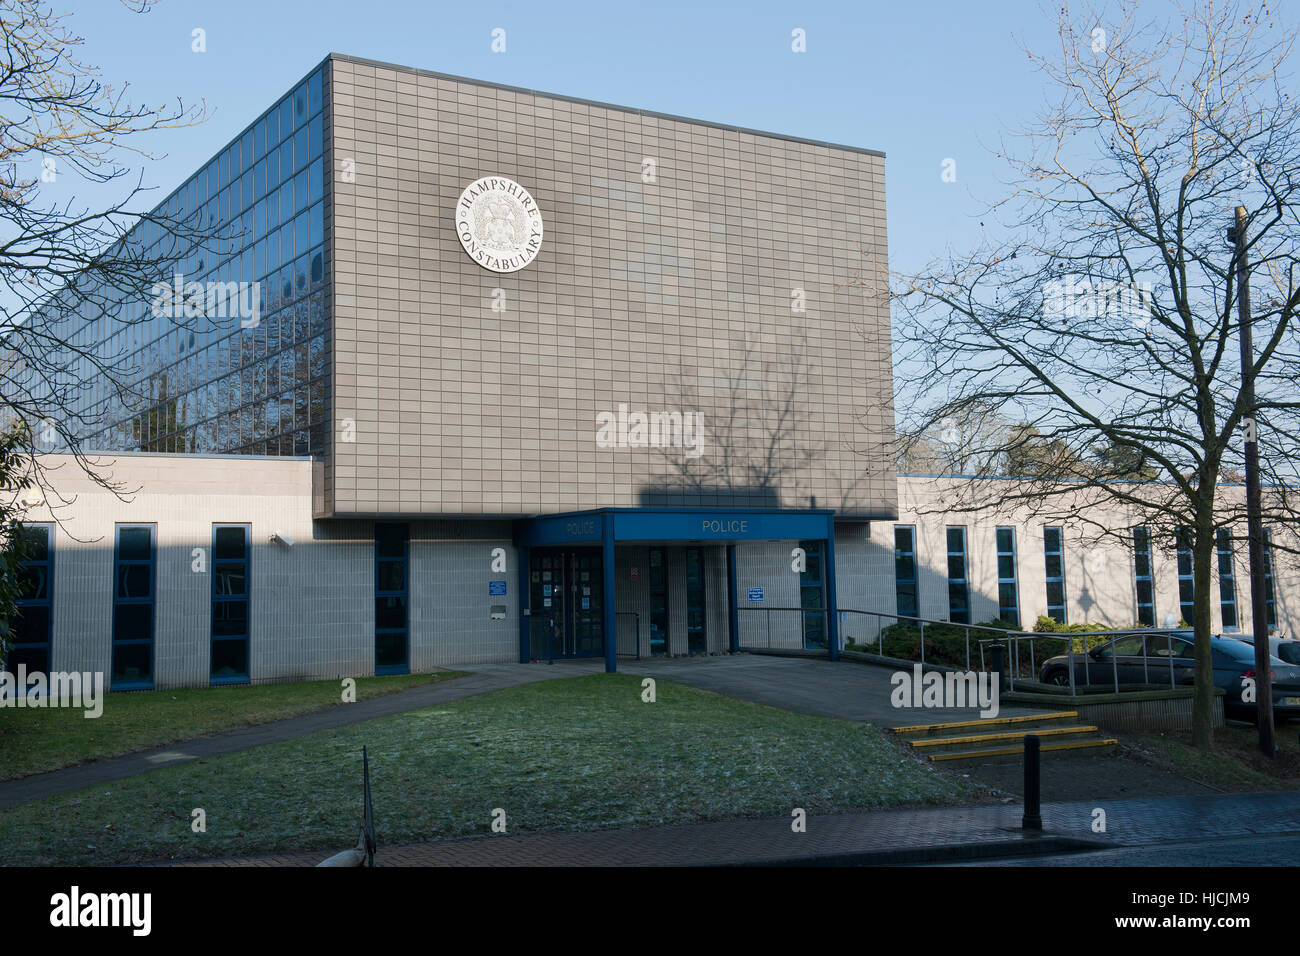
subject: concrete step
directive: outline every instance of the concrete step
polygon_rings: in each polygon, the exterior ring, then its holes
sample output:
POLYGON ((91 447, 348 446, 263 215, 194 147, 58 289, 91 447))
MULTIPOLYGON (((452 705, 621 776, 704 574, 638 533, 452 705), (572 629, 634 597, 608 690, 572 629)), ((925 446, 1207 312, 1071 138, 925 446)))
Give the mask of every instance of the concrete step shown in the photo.
POLYGON ((1032 733, 1040 737, 1040 748, 1048 744, 1083 739, 1095 739, 1098 735, 1098 727, 1076 723, 1044 727, 1034 726, 1028 730, 1020 729, 990 733, 977 733, 930 737, 908 741, 910 745, 916 751, 928 754, 986 750, 990 748, 1002 748, 1018 745, 1023 749, 1023 739, 1026 733, 1032 733))
MULTIPOLYGON (((977 749, 925 754, 931 762, 942 762, 948 765, 960 763, 1018 762, 1023 759, 1023 741, 1013 746, 993 746, 977 749)), ((1058 743, 1042 743, 1039 751, 1043 753, 1055 753, 1061 756, 1080 755, 1094 755, 1099 752, 1103 752, 1118 745, 1117 739, 1100 737, 1093 739, 1074 740, 1058 743)))
POLYGON ((924 724, 892 728, 891 733, 910 739, 956 735, 966 733, 992 733, 1017 730, 1022 734, 1033 732, 1036 726, 1058 726, 1078 719, 1078 711, 1063 711, 1002 718, 982 719, 955 722, 924 724))

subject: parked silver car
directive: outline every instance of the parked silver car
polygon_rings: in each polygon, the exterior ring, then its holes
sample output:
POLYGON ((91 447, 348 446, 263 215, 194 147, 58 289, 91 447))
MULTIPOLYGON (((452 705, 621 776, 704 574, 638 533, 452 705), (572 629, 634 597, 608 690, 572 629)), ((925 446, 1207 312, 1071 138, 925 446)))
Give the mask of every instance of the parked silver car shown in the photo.
MULTIPOLYGON (((1300 640, 1277 636, 1269 636, 1270 656, 1292 665, 1300 665, 1300 640)), ((1254 647, 1254 634, 1243 633, 1231 635, 1234 639, 1239 640, 1254 647)))

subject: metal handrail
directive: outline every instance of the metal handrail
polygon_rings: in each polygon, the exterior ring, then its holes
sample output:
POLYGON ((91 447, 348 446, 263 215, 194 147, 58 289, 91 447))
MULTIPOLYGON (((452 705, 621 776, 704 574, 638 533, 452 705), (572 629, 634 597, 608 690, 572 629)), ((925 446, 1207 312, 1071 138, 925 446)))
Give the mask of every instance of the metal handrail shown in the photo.
MULTIPOLYGON (((1075 681, 1075 639, 1083 639, 1083 661, 1086 685, 1092 686, 1090 667, 1091 655, 1087 639, 1093 637, 1111 638, 1098 646, 1110 643, 1122 636, 1142 635, 1144 639, 1150 635, 1186 635, 1192 632, 1186 628, 1125 628, 1100 631, 1078 632, 1008 632, 1007 640, 1013 663, 1012 670, 1008 677, 1010 691, 1014 692, 1014 681, 1019 665, 1019 642, 1027 639, 1030 643, 1031 673, 1035 673, 1033 653, 1033 641, 1040 639, 1067 640, 1068 673, 1071 696, 1077 696, 1075 681)), ((1119 694, 1118 667, 1117 655, 1111 653, 1112 673, 1112 684, 1115 693, 1119 694)), ((1167 654, 1171 690, 1177 686, 1172 654, 1167 654)), ((1144 645, 1143 661, 1144 683, 1150 683, 1149 655, 1145 653, 1144 645)), ((984 639, 979 643, 992 643, 994 639, 984 639)))
MULTIPOLYGON (((924 666, 926 658, 925 633, 927 624, 962 628, 964 632, 966 667, 971 668, 971 632, 981 632, 990 636, 977 638, 981 670, 986 669, 985 644, 1006 643, 1011 661, 1007 677, 1010 691, 1014 691, 1016 678, 1019 674, 1021 642, 1028 641, 1031 675, 1037 675, 1037 655, 1034 642, 1040 640, 1067 641, 1069 695, 1078 695, 1075 677, 1075 640, 1083 640, 1085 683, 1091 685, 1091 658, 1088 654, 1088 639, 1097 637, 1113 639, 1118 636, 1135 634, 1150 635, 1189 634, 1188 628, 1128 628, 1081 632, 1041 632, 924 618, 918 616, 840 607, 839 614, 859 614, 869 617, 916 625, 920 632, 920 663, 924 666)), ((827 608, 779 607, 737 607, 738 611, 766 611, 767 647, 771 649, 771 612, 827 613, 827 608)), ((1118 662, 1112 654, 1112 679, 1115 692, 1119 693, 1118 662)), ((1172 653, 1168 658, 1170 687, 1177 686, 1172 653)), ((883 655, 883 628, 877 629, 874 641, 883 655)), ((1150 668, 1144 653, 1144 682, 1149 683, 1150 668)))

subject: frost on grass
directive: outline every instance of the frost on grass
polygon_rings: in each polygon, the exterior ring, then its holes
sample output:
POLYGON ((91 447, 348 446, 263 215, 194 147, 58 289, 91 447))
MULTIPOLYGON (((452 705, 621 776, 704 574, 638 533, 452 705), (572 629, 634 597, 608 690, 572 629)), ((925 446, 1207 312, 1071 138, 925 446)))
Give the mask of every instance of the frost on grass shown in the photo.
POLYGON ((794 713, 662 681, 654 708, 640 703, 638 678, 622 675, 593 675, 541 682, 364 723, 124 780, 109 794, 89 790, 0 812, 0 837, 32 863, 103 863, 333 847, 354 841, 361 800, 361 746, 368 746, 380 843, 487 834, 493 808, 505 808, 511 834, 541 830, 655 825, 756 816, 785 816, 794 805, 813 813, 962 800, 962 785, 909 759, 872 726, 794 713), (207 834, 190 834, 187 814, 197 800, 210 809, 207 834))

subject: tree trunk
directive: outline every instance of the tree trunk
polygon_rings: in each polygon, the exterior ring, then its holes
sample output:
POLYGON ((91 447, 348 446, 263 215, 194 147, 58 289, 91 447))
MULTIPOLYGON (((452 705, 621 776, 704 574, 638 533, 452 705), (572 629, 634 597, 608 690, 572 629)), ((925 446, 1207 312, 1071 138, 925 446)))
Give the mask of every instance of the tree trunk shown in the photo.
POLYGON ((1212 624, 1211 610, 1212 590, 1212 561, 1214 553, 1214 530, 1212 521, 1199 521, 1194 533, 1193 556, 1195 675, 1192 741, 1194 748, 1208 750, 1212 745, 1213 735, 1212 720, 1214 701, 1213 667, 1211 646, 1212 624))

